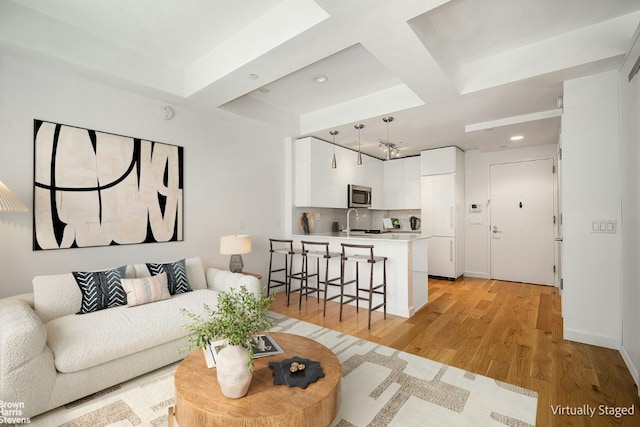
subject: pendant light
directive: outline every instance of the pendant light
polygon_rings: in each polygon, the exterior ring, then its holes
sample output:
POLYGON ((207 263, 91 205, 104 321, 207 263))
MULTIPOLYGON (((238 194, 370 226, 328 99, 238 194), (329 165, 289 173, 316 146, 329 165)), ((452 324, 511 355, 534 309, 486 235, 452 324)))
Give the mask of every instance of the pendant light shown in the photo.
POLYGON ((335 169, 337 168, 337 163, 335 149, 336 145, 335 144, 335 136, 340 133, 336 130, 333 130, 329 132, 333 137, 333 153, 331 165, 332 168, 335 169))
POLYGON ((386 142, 380 142, 380 148, 386 152, 386 160, 390 160, 392 155, 397 156, 401 155, 399 150, 394 143, 391 143, 390 136, 389 123, 393 121, 395 117, 389 116, 381 119, 387 124, 387 138, 386 142))
POLYGON ((363 164, 361 152, 361 147, 360 132, 363 127, 364 129, 364 124, 358 124, 354 125, 354 128, 358 130, 358 148, 357 165, 361 165, 363 164))

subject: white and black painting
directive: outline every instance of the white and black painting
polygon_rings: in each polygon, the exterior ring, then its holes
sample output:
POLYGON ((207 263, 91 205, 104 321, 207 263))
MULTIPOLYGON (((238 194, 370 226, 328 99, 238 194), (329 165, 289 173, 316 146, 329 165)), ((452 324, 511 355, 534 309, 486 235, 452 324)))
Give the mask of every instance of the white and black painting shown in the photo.
POLYGON ((34 120, 34 250, 42 250, 177 241, 183 241, 183 147, 43 121, 34 120))

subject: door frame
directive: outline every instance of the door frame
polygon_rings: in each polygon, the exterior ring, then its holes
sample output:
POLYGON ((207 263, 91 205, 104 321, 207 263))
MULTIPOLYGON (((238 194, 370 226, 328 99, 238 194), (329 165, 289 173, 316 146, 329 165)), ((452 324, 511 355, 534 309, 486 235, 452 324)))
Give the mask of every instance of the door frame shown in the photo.
MULTIPOLYGON (((493 280, 493 273, 491 269, 492 262, 492 252, 491 248, 492 242, 491 220, 492 216, 491 196, 491 167, 495 165, 501 165, 537 161, 552 160, 554 169, 553 178, 553 210, 556 221, 553 230, 553 256, 554 260, 558 260, 558 256, 555 239, 558 238, 559 229, 558 226, 560 219, 559 206, 558 208, 559 186, 558 159, 557 155, 554 157, 541 157, 508 161, 502 161, 489 163, 487 167, 487 221, 488 225, 486 230, 487 236, 487 264, 488 278, 493 280)), ((554 274, 554 287, 559 287, 558 274, 554 274)), ((561 265, 555 265, 556 270, 561 269, 561 265)))

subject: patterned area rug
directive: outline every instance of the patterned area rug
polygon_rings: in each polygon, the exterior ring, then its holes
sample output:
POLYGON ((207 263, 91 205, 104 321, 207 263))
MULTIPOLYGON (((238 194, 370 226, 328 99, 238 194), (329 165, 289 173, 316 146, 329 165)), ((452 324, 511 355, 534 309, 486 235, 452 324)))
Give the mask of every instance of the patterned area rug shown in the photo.
MULTIPOLYGON (((331 349, 338 357, 342 366, 342 403, 340 411, 332 426, 339 427, 364 426, 513 426, 517 427, 534 426, 536 418, 537 396, 535 392, 452 367, 311 324, 273 313, 277 325, 271 331, 297 334, 311 338, 331 349)), ((31 425, 38 426, 92 427, 109 426, 167 426, 167 408, 173 404, 173 376, 177 363, 32 419, 31 425)))

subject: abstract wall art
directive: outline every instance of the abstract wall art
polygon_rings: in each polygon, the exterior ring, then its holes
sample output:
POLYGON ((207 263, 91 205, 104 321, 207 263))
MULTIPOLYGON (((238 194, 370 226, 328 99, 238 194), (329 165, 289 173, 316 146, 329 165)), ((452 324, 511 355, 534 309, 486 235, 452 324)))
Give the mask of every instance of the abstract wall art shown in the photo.
POLYGON ((183 147, 34 119, 34 250, 43 250, 178 241, 183 241, 183 147))

